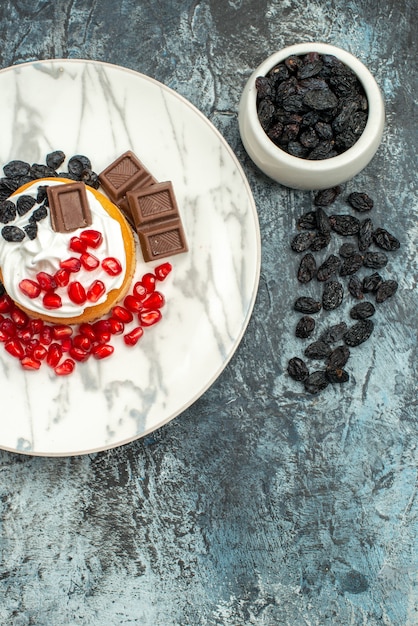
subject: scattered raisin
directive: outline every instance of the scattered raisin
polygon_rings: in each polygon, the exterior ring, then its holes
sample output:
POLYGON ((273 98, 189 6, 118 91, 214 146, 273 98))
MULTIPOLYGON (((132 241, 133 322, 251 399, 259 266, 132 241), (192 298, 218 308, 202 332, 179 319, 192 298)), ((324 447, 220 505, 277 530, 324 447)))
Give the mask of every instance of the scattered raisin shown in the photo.
POLYGON ((344 258, 347 258, 354 255, 357 251, 357 247, 352 243, 346 242, 347 243, 343 243, 339 249, 339 255, 344 258))
POLYGON ((374 315, 375 311, 375 307, 372 303, 368 301, 364 301, 354 306, 350 311, 350 317, 357 320, 364 319, 368 318, 374 315))
POLYGON ((330 254, 317 270, 317 280, 321 282, 327 281, 329 279, 335 274, 337 273, 340 267, 341 263, 340 259, 336 255, 330 254))
POLYGON ((369 211, 373 208, 374 202, 366 193, 354 192, 348 196, 347 201, 356 211, 361 212, 365 212, 369 211))
POLYGON ((375 272, 373 274, 365 276, 363 279, 362 286, 364 292, 376 292, 379 287, 383 281, 383 279, 379 273, 375 272))
POLYGON ((320 234, 327 235, 331 232, 331 227, 328 216, 323 209, 319 206, 316 211, 316 217, 317 229, 320 234))
POLYGON ((360 228, 360 221, 355 217, 348 214, 343 214, 339 215, 331 215, 329 218, 332 230, 341 235, 344 236, 354 235, 358 233, 360 228))
POLYGON ((381 248, 387 251, 392 251, 397 249, 400 247, 400 243, 398 239, 393 235, 383 228, 376 228, 373 233, 373 239, 376 245, 381 248))
POLYGON ((61 166, 65 159, 65 155, 63 151, 58 150, 48 154, 46 157, 46 163, 48 167, 54 170, 56 170, 61 166))
POLYGON ((14 220, 16 216, 16 206, 12 201, 8 200, 4 200, 4 201, 0 203, 0 222, 6 224, 14 220))
POLYGON ((332 351, 330 345, 320 340, 317 340, 308 345, 304 352, 305 356, 315 359, 323 359, 329 356, 332 351))
POLYGON ((375 269, 380 269, 386 266, 388 262, 388 256, 383 252, 375 252, 369 251, 364 254, 363 261, 363 265, 368 268, 375 269))
POLYGON ((348 283, 347 287, 349 292, 353 297, 357 299, 361 299, 364 297, 363 290, 363 282, 356 275, 352 275, 349 280, 348 283))
POLYGON ((301 216, 298 221, 297 225, 300 229, 307 230, 314 230, 317 228, 316 215, 316 211, 308 211, 301 216))
POLYGON ((306 314, 311 314, 316 313, 322 308, 321 302, 317 301, 310 297, 299 297, 294 304, 294 309, 299 312, 306 314))
POLYGON ((376 291, 375 298, 377 303, 381 303, 390 297, 396 292, 398 287, 398 283, 394 280, 388 280, 381 282, 379 286, 376 291))
POLYGON ((346 276, 354 274, 362 267, 363 263, 363 256, 357 253, 344 259, 341 264, 340 271, 340 276, 346 276))
POLYGON ((25 237, 25 232, 17 226, 3 226, 1 233, 4 239, 9 242, 18 242, 22 241, 25 237))
POLYGON ((31 196, 27 195, 22 195, 17 199, 16 206, 17 212, 19 216, 21 216, 25 214, 36 204, 36 200, 31 196))
POLYGON ((320 340, 330 344, 334 343, 340 340, 343 336, 347 329, 347 325, 344 321, 333 325, 329 327, 324 331, 321 334, 319 338, 320 340))
POLYGON ((327 247, 330 242, 331 237, 329 233, 319 233, 319 232, 315 234, 313 238, 310 246, 310 250, 315 251, 319 251, 327 247))
POLYGON ((4 173, 6 177, 15 178, 28 175, 30 170, 30 164, 26 162, 19 160, 13 160, 6 164, 3 168, 4 173))
POLYGON ((327 367, 326 370, 326 376, 329 381, 334 384, 344 383, 349 381, 349 375, 347 371, 343 369, 339 368, 335 369, 327 367))
POLYGON ((348 329, 343 338, 347 346, 354 347, 359 345, 364 342, 369 338, 372 333, 374 325, 371 319, 367 319, 360 320, 348 329))
POLYGON ((298 253, 308 250, 312 242, 314 236, 312 232, 308 231, 302 232, 297 234, 292 240, 291 245, 292 250, 298 253))
POLYGON ((308 377, 304 379, 304 384, 306 391, 312 394, 316 394, 325 389, 328 385, 329 381, 326 375, 325 371, 320 370, 312 372, 308 377))
POLYGON ((366 251, 370 246, 372 242, 373 226, 372 220, 369 218, 365 218, 360 224, 358 235, 358 247, 360 251, 366 251))
POLYGON ((329 355, 326 362, 326 366, 332 369, 342 368, 347 362, 349 358, 350 354, 349 348, 345 345, 340 345, 335 348, 329 355))
POLYGON ((309 372, 308 368, 303 360, 297 357, 294 357, 289 360, 288 364, 287 371, 290 377, 297 381, 303 381, 309 376, 309 372))
POLYGON ((320 191, 315 195, 314 200, 314 204, 317 206, 328 206, 332 204, 336 199, 341 192, 341 186, 336 186, 336 187, 325 189, 320 191))
POLYGON ((311 281, 316 274, 316 262, 314 257, 311 253, 307 253, 307 254, 303 256, 299 265, 297 276, 298 281, 305 284, 311 281))
POLYGON ((340 282, 331 280, 325 283, 322 296, 322 305, 325 310, 331 310, 335 309, 340 306, 343 300, 343 286, 340 282))
POLYGON ((302 316, 299 320, 296 326, 295 333, 296 337, 301 338, 306 338, 310 336, 314 330, 315 326, 315 321, 312 317, 308 316, 302 316))

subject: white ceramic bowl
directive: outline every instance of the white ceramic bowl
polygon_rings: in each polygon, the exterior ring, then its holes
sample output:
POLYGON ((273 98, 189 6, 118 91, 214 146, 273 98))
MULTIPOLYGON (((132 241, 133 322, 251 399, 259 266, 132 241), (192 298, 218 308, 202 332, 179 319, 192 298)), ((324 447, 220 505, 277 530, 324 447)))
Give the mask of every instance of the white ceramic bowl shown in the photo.
POLYGON ((273 54, 260 64, 248 80, 241 97, 238 117, 240 134, 246 151, 259 169, 274 180, 290 188, 309 190, 325 189, 350 180, 370 162, 377 150, 382 138, 385 116, 383 97, 375 80, 364 64, 351 54, 337 47, 327 44, 315 42, 308 42, 287 47, 273 54), (367 124, 361 136, 355 144, 343 153, 329 159, 317 160, 310 160, 292 156, 274 144, 265 133, 258 119, 256 107, 256 99, 257 95, 255 81, 258 76, 264 76, 276 65, 291 55, 304 55, 310 52, 334 55, 355 72, 365 91, 369 107, 367 124))

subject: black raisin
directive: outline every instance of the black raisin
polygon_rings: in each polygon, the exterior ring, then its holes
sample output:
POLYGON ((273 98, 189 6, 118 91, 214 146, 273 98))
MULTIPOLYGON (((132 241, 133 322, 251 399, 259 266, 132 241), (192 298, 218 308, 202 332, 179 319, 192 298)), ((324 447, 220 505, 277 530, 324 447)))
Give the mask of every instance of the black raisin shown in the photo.
POLYGON ((25 237, 25 232, 17 226, 3 226, 1 233, 4 239, 9 242, 18 242, 22 241, 25 237))
POLYGON ((329 235, 331 228, 328 216, 322 208, 323 207, 318 207, 316 211, 316 218, 317 228, 318 232, 324 235, 329 235))
POLYGON ((375 252, 369 251, 364 254, 363 265, 368 268, 375 269, 380 269, 386 266, 388 262, 388 256, 383 252, 375 252))
POLYGON ((346 242, 347 243, 343 243, 339 249, 339 255, 344 258, 347 258, 354 255, 357 251, 357 247, 352 243, 346 242))
POLYGON ((308 211, 301 216, 298 221, 297 225, 300 229, 307 230, 314 230, 317 228, 316 215, 316 211, 308 211))
POLYGON ((377 303, 381 303, 390 297, 397 291, 398 287, 398 283, 394 280, 387 280, 382 282, 379 286, 376 291, 375 298, 377 303))
POLYGON ((309 249, 313 251, 319 251, 325 248, 329 245, 331 238, 330 233, 316 233, 313 238, 310 246, 309 249))
POLYGON ((308 368, 303 360, 297 357, 294 357, 289 360, 288 364, 287 371, 290 377, 297 381, 303 381, 309 376, 309 372, 308 368))
POLYGON ((364 319, 360 320, 347 330, 343 338, 347 346, 354 347, 359 345, 364 342, 369 338, 373 331, 374 325, 371 319, 364 319))
POLYGON ((373 274, 365 276, 363 279, 362 286, 364 292, 376 292, 379 287, 383 281, 382 277, 379 273, 375 272, 373 274))
POLYGON ((317 301, 310 297, 299 297, 294 304, 294 309, 299 312, 306 314, 310 314, 317 313, 322 308, 321 302, 317 301))
POLYGON ((343 260, 340 267, 340 276, 346 276, 354 274, 362 267, 363 261, 363 256, 357 253, 344 259, 343 260))
POLYGON ((34 179, 38 179, 52 177, 57 177, 56 171, 46 165, 34 163, 30 169, 30 176, 34 179))
POLYGON ((65 155, 63 151, 57 150, 48 154, 46 157, 46 163, 48 167, 54 170, 56 170, 61 166, 65 159, 65 155))
POLYGON ((364 297, 363 290, 363 284, 359 277, 355 275, 351 275, 349 280, 347 286, 349 292, 353 297, 357 299, 361 299, 364 297))
POLYGON ((331 348, 329 344, 320 340, 318 340, 313 342, 307 346, 304 352, 305 356, 315 359, 323 359, 329 356, 332 352, 331 348))
POLYGON ((353 208, 359 212, 365 212, 369 211, 373 208, 374 202, 366 193, 354 192, 348 196, 347 201, 353 208))
POLYGON ((4 201, 0 203, 0 222, 6 224, 12 221, 16 218, 16 206, 12 201, 8 200, 4 200, 4 201))
POLYGON ((29 221, 33 221, 37 222, 42 220, 46 218, 48 214, 48 209, 43 205, 41 205, 41 206, 34 210, 30 218, 29 217, 29 221))
POLYGON ((71 157, 68 163, 68 172, 78 180, 81 180, 82 175, 85 170, 91 170, 92 166, 91 162, 89 158, 83 155, 76 155, 71 157))
POLYGON ((6 177, 15 178, 28 175, 30 168, 30 164, 26 162, 19 160, 14 160, 3 166, 3 170, 6 177))
POLYGON ((364 301, 354 306, 350 311, 350 317, 357 320, 364 319, 368 318, 374 315, 375 311, 375 307, 372 303, 368 301, 364 301))
POLYGON ((335 384, 345 383, 349 381, 349 375, 347 371, 343 369, 339 368, 335 369, 327 367, 326 372, 326 376, 330 383, 335 384))
POLYGON ((317 281, 323 282, 329 280, 333 275, 337 273, 339 269, 341 264, 341 260, 336 255, 331 254, 327 258, 320 266, 317 271, 317 281))
POLYGON ((343 286, 340 282, 331 280, 325 283, 322 296, 322 305, 325 310, 331 310, 335 309, 340 306, 343 300, 343 286))
POLYGON ((19 196, 16 203, 16 207, 18 215, 21 216, 25 214, 36 204, 36 200, 31 196, 27 195, 22 195, 20 196, 19 196))
POLYGON ((360 251, 366 251, 370 246, 372 242, 373 226, 372 220, 366 217, 360 224, 358 235, 358 246, 360 251))
POLYGON ((322 332, 319 338, 320 340, 330 344, 334 343, 340 340, 343 336, 347 329, 347 325, 345 321, 332 325, 322 332))
POLYGON ((332 369, 338 369, 343 367, 347 362, 350 356, 350 352, 349 348, 345 345, 340 345, 335 348, 329 355, 326 362, 326 366, 332 369))
POLYGON ((323 390, 328 386, 329 382, 326 375, 325 371, 319 370, 312 373, 304 380, 304 384, 306 391, 312 394, 316 394, 323 390))
POLYGON ((307 253, 307 254, 303 256, 299 265, 297 276, 298 281, 304 284, 310 282, 316 273, 316 262, 314 257, 311 253, 307 253))
POLYGON ((307 250, 310 246, 314 237, 313 233, 311 231, 302 232, 297 234, 292 240, 291 245, 292 250, 299 253, 307 250))
POLYGON ((37 236, 37 226, 36 222, 33 221, 23 227, 23 229, 30 240, 34 240, 37 236))
POLYGON ((341 192, 341 186, 336 186, 336 187, 325 189, 320 191, 315 195, 314 200, 314 204, 318 206, 328 206, 333 203, 341 192))
POLYGON ((400 247, 400 243, 398 239, 384 228, 376 228, 373 233, 373 239, 376 245, 381 248, 387 251, 392 251, 397 249, 400 247))
POLYGON ((360 221, 355 217, 348 214, 342 214, 340 215, 331 215, 329 219, 330 220, 331 228, 338 234, 345 236, 354 235, 358 233, 360 228, 360 221))
POLYGON ((301 338, 306 338, 310 336, 314 330, 315 326, 315 321, 312 317, 308 316, 302 316, 299 320, 296 326, 295 333, 296 337, 301 338))

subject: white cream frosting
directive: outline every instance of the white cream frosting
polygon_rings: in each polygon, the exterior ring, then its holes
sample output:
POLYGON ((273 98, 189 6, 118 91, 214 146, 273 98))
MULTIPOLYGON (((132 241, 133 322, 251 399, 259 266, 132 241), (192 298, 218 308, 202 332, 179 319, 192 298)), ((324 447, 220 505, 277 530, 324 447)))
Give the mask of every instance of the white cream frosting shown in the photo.
MULTIPOLYGON (((80 235, 83 229, 78 229, 69 233, 57 233, 52 229, 49 216, 38 222, 37 238, 31 240, 26 236, 22 242, 8 242, 0 234, 0 266, 6 291, 15 302, 36 313, 47 314, 57 318, 75 317, 82 314, 87 307, 94 304, 87 302, 83 305, 77 305, 69 299, 66 287, 59 287, 56 291, 62 298, 62 307, 55 309, 46 309, 42 303, 42 294, 34 299, 27 297, 19 287, 20 280, 27 278, 36 281, 36 274, 42 271, 53 275, 59 268, 60 261, 79 255, 69 249, 70 238, 80 235)), ((92 217, 92 225, 87 228, 102 232, 103 240, 98 248, 87 250, 101 261, 107 257, 114 257, 121 263, 122 272, 116 276, 111 276, 100 267, 92 271, 81 268, 79 272, 72 273, 70 279, 79 281, 86 289, 95 280, 101 280, 106 288, 106 292, 94 305, 105 302, 108 292, 121 286, 126 272, 126 254, 120 224, 108 214, 87 186, 86 191, 92 217)), ((28 195, 37 198, 38 186, 63 184, 62 182, 38 179, 22 192, 10 198, 15 204, 20 195, 28 195)), ((37 204, 23 216, 17 216, 14 221, 7 224, 22 227, 28 224, 30 215, 41 205, 37 204)))

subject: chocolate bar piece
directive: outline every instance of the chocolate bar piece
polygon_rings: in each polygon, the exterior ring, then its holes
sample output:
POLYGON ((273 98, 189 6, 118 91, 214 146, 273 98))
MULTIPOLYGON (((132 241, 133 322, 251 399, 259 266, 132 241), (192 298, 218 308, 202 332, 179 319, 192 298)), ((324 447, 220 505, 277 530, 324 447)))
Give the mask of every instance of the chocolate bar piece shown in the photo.
POLYGON ((178 207, 172 184, 169 180, 168 182, 157 183, 145 189, 140 189, 127 192, 126 197, 129 204, 130 214, 136 228, 153 221, 171 218, 179 217, 178 207))
POLYGON ((144 259, 146 262, 160 259, 160 258, 185 252, 188 250, 187 244, 182 224, 180 218, 149 222, 141 226, 137 230, 144 259))
POLYGON ((50 213, 50 217, 52 229, 56 232, 64 233, 92 225, 92 217, 86 193, 85 183, 81 182, 75 182, 73 183, 47 186, 47 191, 50 213))
MULTIPOLYGON (((119 206, 123 201, 128 190, 143 188, 151 185, 157 182, 156 180, 133 153, 131 151, 127 151, 119 157, 102 171, 99 175, 99 180, 103 188, 113 203, 119 206)), ((125 208, 127 204, 125 201, 125 208)))

